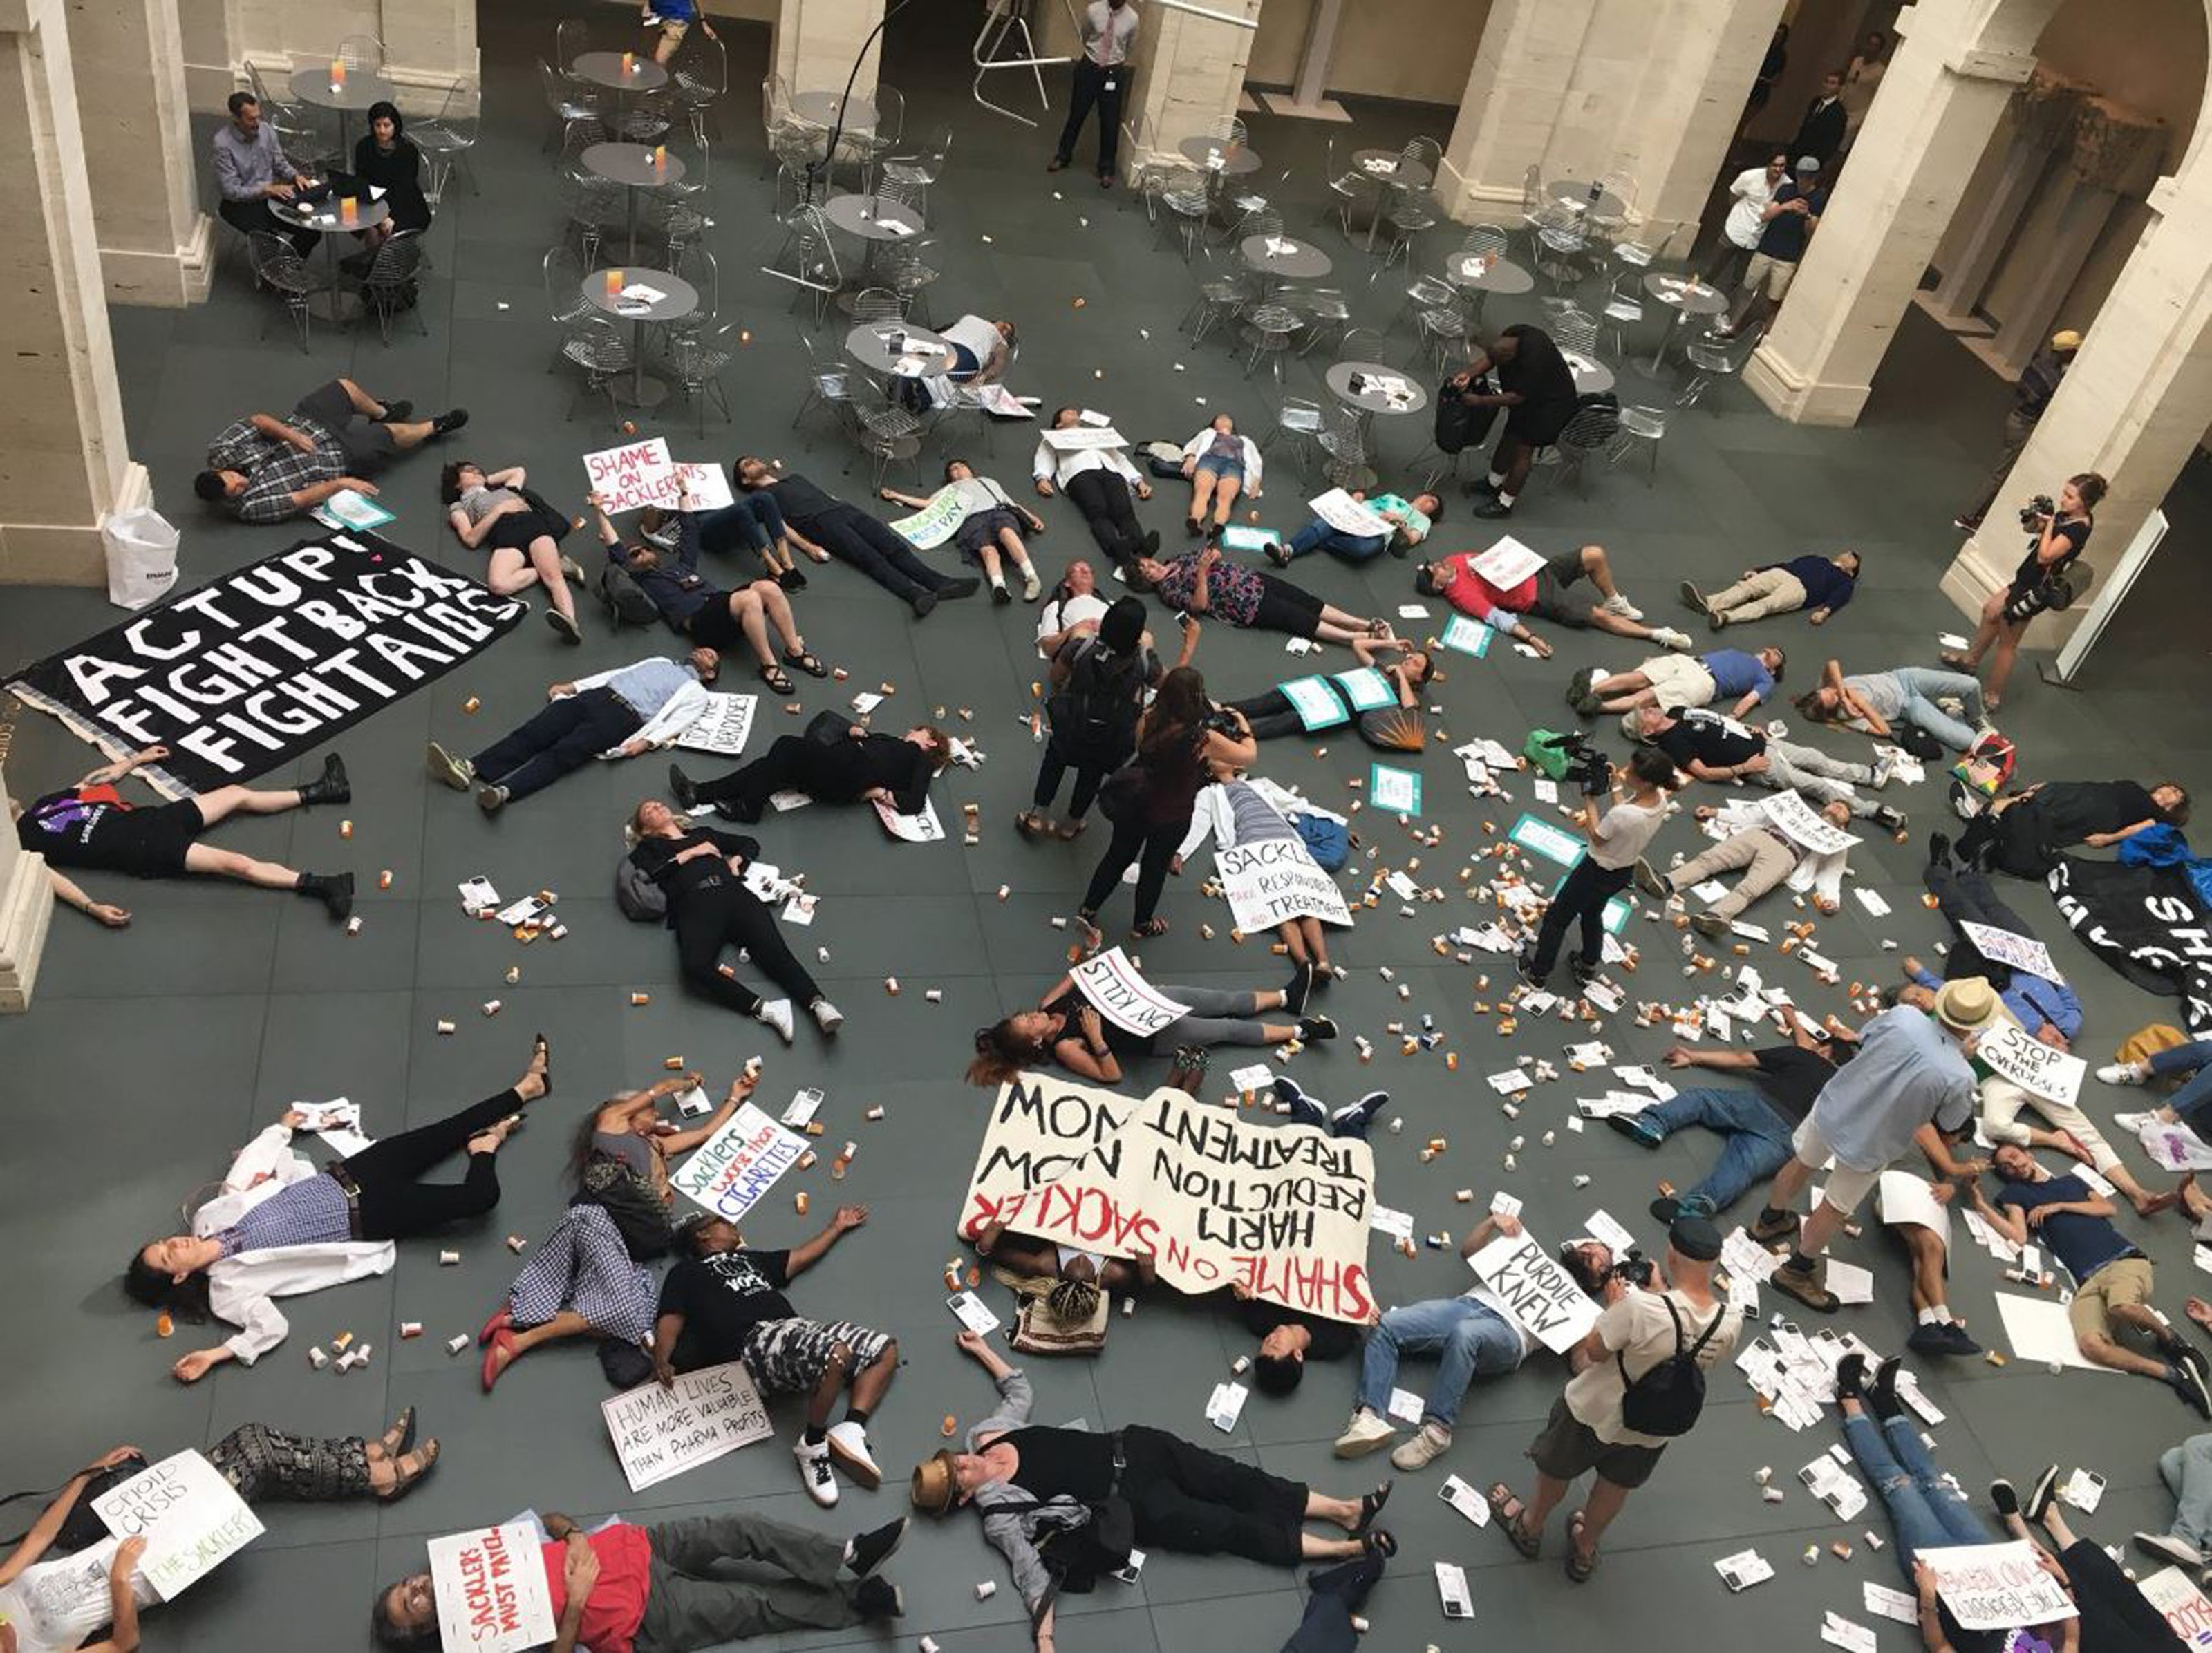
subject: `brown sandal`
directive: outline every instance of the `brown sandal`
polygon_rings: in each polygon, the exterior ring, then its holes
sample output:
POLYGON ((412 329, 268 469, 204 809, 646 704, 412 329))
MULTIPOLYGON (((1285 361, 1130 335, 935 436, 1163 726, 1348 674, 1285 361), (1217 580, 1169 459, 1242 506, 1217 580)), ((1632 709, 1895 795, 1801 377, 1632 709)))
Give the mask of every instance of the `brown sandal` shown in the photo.
POLYGON ((1025 838, 1036 838, 1050 835, 1052 828, 1048 819, 1035 809, 1022 811, 1017 815, 1017 827, 1025 838))
POLYGON ((1064 822, 1054 829, 1054 836, 1063 841, 1072 841, 1080 837, 1086 829, 1088 823, 1086 820, 1078 819, 1064 822))
POLYGON ((1541 1549, 1541 1533, 1529 1534, 1522 1525, 1520 1518, 1527 1508, 1508 1486, 1501 1481, 1488 1488, 1487 1497, 1502 1532, 1524 1558, 1534 1559, 1540 1556, 1541 1549))
POLYGON ((1565 1571, 1571 1581, 1580 1583, 1588 1582, 1598 1568, 1601 1553, 1594 1545, 1585 1553, 1579 1541, 1587 1526, 1583 1512, 1577 1511, 1568 1520, 1570 1550, 1565 1559, 1565 1571))
POLYGON ((434 1438, 429 1438, 408 1454, 392 1461, 396 1477, 391 1486, 378 1492, 377 1496, 381 1501, 395 1501, 407 1493, 434 1468, 441 1454, 441 1443, 434 1438))

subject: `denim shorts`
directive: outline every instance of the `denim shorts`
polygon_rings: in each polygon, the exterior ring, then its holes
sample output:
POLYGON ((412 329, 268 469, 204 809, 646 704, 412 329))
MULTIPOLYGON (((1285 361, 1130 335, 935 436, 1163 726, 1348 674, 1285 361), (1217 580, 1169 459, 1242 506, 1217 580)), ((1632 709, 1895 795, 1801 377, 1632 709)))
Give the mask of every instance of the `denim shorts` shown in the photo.
POLYGON ((1241 461, 1209 455, 1200 458, 1194 471, 1210 474, 1221 480, 1235 480, 1241 483, 1245 476, 1241 461))

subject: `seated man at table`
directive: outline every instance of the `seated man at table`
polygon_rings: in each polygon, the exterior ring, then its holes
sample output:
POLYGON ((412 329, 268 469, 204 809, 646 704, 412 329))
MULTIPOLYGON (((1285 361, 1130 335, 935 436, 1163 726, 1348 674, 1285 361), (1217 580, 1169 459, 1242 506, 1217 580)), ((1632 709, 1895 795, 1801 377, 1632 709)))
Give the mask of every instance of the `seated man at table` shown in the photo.
MULTIPOLYGON (((1153 489, 1138 470, 1122 445, 1059 450, 1042 438, 1033 459, 1032 472, 1038 494, 1048 498, 1056 491, 1065 493, 1083 514, 1095 541, 1115 566, 1127 569, 1137 558, 1158 555, 1160 541, 1158 531, 1140 530, 1130 500, 1150 500, 1153 489)), ((1055 411, 1051 428, 1057 431, 1073 430, 1082 423, 1082 409, 1069 405, 1055 411)))
POLYGON ((1484 578, 1474 564, 1487 552, 1467 551, 1416 566, 1415 588, 1423 596, 1441 596, 1457 609, 1549 657, 1552 645, 1529 631, 1516 616, 1530 614, 1574 629, 1594 628, 1622 636, 1658 642, 1665 647, 1687 650, 1692 639, 1680 631, 1644 625, 1642 613, 1617 589, 1603 546, 1591 544, 1551 559, 1515 585, 1502 589, 1484 578), (1586 578, 1595 598, 1575 588, 1586 578))
POLYGON ((1571 681, 1565 697, 1580 715, 1618 714, 1649 706, 1725 705, 1730 716, 1741 719, 1768 697, 1782 678, 1787 658, 1781 649, 1771 646, 1755 651, 1716 650, 1698 657, 1677 654, 1651 657, 1630 671, 1608 674, 1594 668, 1578 671, 1571 681))
POLYGON ((378 490, 365 479, 381 470, 392 459, 466 425, 468 412, 457 407, 429 421, 411 421, 412 403, 373 399, 350 379, 337 378, 302 397, 287 421, 258 412, 226 427, 207 451, 207 469, 198 473, 193 487, 199 498, 250 524, 274 524, 304 513, 345 488, 373 496, 378 490))
POLYGON ((1353 564, 1368 561, 1389 550, 1393 556, 1403 557, 1408 549, 1423 542, 1443 512, 1443 501, 1432 492, 1420 493, 1408 500, 1395 493, 1384 493, 1370 499, 1363 490, 1351 494, 1389 524, 1389 532, 1362 535, 1337 529, 1317 514, 1286 542, 1269 544, 1266 554, 1279 566, 1287 566, 1293 559, 1319 549, 1353 564))
POLYGON ((284 153, 274 126, 264 123, 258 102, 250 93, 236 92, 228 98, 229 123, 216 129, 213 140, 214 159, 220 197, 218 209, 222 218, 243 233, 266 232, 287 237, 302 257, 313 251, 321 239, 319 232, 280 222, 270 211, 270 200, 291 201, 299 188, 311 186, 315 180, 299 172, 284 153))
POLYGON ((747 493, 764 493, 775 500, 792 543, 818 560, 828 557, 846 562, 908 604, 917 617, 928 615, 939 601, 972 596, 980 588, 978 578, 943 574, 920 559, 913 546, 883 521, 831 496, 804 477, 794 474, 779 477, 764 459, 740 455, 732 469, 739 487, 747 493))
POLYGON ((1571 367, 1549 335, 1531 324, 1517 324, 1501 330, 1447 387, 1467 408, 1502 407, 1508 410, 1505 425, 1493 452, 1487 477, 1468 485, 1468 493, 1485 497, 1474 511, 1478 517, 1498 519, 1510 515, 1538 449, 1552 445, 1577 409, 1578 393, 1571 367), (1479 383, 1494 370, 1498 388, 1493 393, 1482 391, 1479 383))

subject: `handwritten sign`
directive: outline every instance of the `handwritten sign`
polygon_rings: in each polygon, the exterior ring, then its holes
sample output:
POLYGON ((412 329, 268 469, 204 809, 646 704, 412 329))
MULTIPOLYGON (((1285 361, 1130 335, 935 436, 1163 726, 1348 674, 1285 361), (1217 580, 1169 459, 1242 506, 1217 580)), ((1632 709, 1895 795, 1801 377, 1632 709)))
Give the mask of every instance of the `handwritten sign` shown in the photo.
POLYGON ((139 1571, 161 1598, 170 1601, 265 1530, 228 1481, 198 1451, 185 1450, 150 1466, 95 1500, 93 1510, 118 1540, 143 1535, 148 1542, 139 1571))
POLYGON ((1470 560, 1469 567, 1493 588, 1500 591, 1510 591, 1532 576, 1545 565, 1547 559, 1509 535, 1470 560))
POLYGON ((957 485, 948 484, 936 491, 921 511, 890 524, 892 530, 921 549, 930 549, 949 540, 968 513, 967 504, 957 485))
POLYGON ((1376 763, 1370 765, 1368 790, 1370 806, 1386 812, 1419 817, 1422 812, 1422 778, 1419 772, 1395 766, 1376 763))
POLYGON ((1334 681, 1355 712, 1362 712, 1395 705, 1398 696, 1389 678, 1374 667, 1364 667, 1336 675, 1334 681))
POLYGON ((672 500, 675 469, 665 439, 655 438, 583 456, 588 490, 599 495, 610 517, 672 500))
POLYGON ((1972 1630, 2008 1630, 2077 1616, 2077 1608, 2064 1589, 2038 1564, 2033 1546, 2023 1540, 2003 1543, 1920 1549, 1917 1558, 1935 1571, 1939 1596, 1961 1626, 1972 1630))
POLYGON ((2165 1617, 2170 1628, 2185 1646, 2192 1649, 2212 1648, 2212 1603, 2179 1567, 2170 1565, 2138 1582, 2137 1587, 2148 1602, 2165 1617))
POLYGON ((1349 721, 1350 715, 1328 678, 1314 675, 1285 683, 1279 688, 1300 718, 1305 731, 1311 732, 1340 725, 1349 721))
POLYGON ((659 502, 665 506, 674 506, 681 492, 688 490, 692 507, 697 511, 718 510, 734 504, 734 498, 726 473, 720 466, 710 463, 676 462, 672 477, 666 487, 666 497, 659 502))
POLYGON ((1440 646, 1478 658, 1486 656, 1493 633, 1488 625, 1464 615, 1455 615, 1448 621, 1438 640, 1440 646))
POLYGON ((741 1362, 730 1362, 679 1375, 667 1390, 653 1381, 602 1402, 603 1418, 631 1491, 635 1493, 772 1435, 774 1428, 748 1370, 741 1362))
POLYGON ((2038 1096, 2059 1103, 2071 1104, 2078 1094, 2087 1068, 2083 1059, 2033 1038, 2013 1021, 2006 1020, 1978 1039, 1972 1054, 1996 1074, 2038 1096))
POLYGON ((675 744, 682 748, 728 756, 740 754, 748 741, 757 705, 757 695, 710 691, 708 707, 676 737, 675 744))
POLYGON ((1758 806, 1773 825, 1805 850, 1815 855, 1838 853, 1858 843, 1859 839, 1822 818, 1801 795, 1792 790, 1768 793, 1758 806))
POLYGON ((1363 537, 1389 536, 1394 531, 1394 524, 1362 502, 1354 500, 1345 489, 1338 487, 1308 502, 1318 518, 1336 531, 1363 537))
POLYGON ((2032 937, 1972 921, 1960 920, 1958 928, 1980 954, 1988 961, 2018 969, 2056 983, 2064 980, 2045 945, 2032 937))
POLYGON ((1554 1353, 1565 1353, 1585 1336, 1598 1317, 1601 1307, 1577 1283, 1571 1275, 1538 1242, 1525 1233, 1496 1238, 1468 1259, 1474 1274, 1503 1301, 1516 1323, 1554 1353))
POLYGON ((805 1140, 777 1123, 749 1101, 720 1129, 702 1145, 670 1178, 671 1185, 712 1214, 733 1222, 741 1218, 805 1150, 805 1140))
POLYGON ((1583 857, 1587 844, 1579 835, 1569 833, 1554 823, 1529 814, 1523 814, 1509 830, 1508 838, 1522 848, 1570 869, 1583 857))
POLYGON ((894 839, 908 843, 927 843, 944 840, 945 833, 933 800, 925 799, 922 809, 912 814, 901 814, 885 800, 874 800, 873 808, 884 831, 894 839))
POLYGON ((518 1653, 550 1643, 557 1631, 539 1535, 530 1523, 517 1522, 465 1533, 433 1538, 427 1543, 443 1653, 518 1653))
POLYGON ((1166 997, 1148 984, 1118 945, 1071 969, 1070 974, 1077 988, 1100 1014, 1130 1033, 1147 1037, 1158 1033, 1188 1013, 1188 1007, 1166 997))
POLYGON ((1126 445, 1125 439, 1109 425, 1049 429, 1041 433, 1042 441, 1054 451, 1063 453, 1115 448, 1126 445))
POLYGON ((1216 851, 1215 867, 1236 925, 1249 934, 1258 934, 1292 918, 1311 917, 1333 924, 1349 925, 1352 921, 1340 887, 1315 861, 1297 837, 1261 840, 1216 851))

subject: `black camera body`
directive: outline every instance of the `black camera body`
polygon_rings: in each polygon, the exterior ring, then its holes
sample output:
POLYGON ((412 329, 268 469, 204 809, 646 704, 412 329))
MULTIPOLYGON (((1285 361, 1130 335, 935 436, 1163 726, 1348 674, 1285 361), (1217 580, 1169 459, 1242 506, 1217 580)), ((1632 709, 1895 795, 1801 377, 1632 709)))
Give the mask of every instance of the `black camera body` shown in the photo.
POLYGON ((1650 1289, 1656 1272, 1652 1260, 1644 1256, 1638 1248, 1631 1247, 1626 1255, 1615 1262, 1610 1272, 1612 1276, 1626 1284, 1645 1289, 1650 1289))
POLYGON ((2051 496, 2038 494, 2020 512, 2019 519, 2022 531, 2039 534, 2043 520, 2056 515, 2056 502, 2051 496))
POLYGON ((1610 760, 1593 745, 1589 736, 1577 731, 1560 736, 1555 745, 1567 762, 1563 778, 1576 782, 1585 796, 1593 797, 1603 796, 1611 789, 1613 768, 1610 760))

